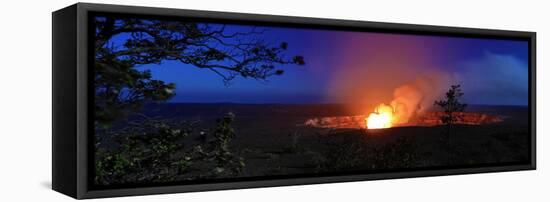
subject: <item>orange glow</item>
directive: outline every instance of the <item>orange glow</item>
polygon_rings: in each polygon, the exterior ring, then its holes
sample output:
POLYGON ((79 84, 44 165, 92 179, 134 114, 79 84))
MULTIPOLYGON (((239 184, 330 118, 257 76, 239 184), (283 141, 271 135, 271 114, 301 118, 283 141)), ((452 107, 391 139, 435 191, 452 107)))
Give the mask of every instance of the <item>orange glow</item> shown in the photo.
POLYGON ((373 129, 388 128, 392 127, 392 123, 394 118, 393 115, 393 109, 390 105, 380 104, 379 106, 375 108, 375 111, 371 113, 365 121, 366 121, 366 125, 368 129, 373 129))

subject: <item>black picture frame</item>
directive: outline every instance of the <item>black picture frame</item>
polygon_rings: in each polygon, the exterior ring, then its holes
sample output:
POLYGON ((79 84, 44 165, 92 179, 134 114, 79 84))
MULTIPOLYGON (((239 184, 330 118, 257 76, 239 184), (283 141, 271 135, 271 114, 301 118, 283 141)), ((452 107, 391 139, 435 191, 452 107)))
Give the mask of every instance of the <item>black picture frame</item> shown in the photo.
POLYGON ((136 195, 157 194, 247 188, 311 184, 417 177, 527 170, 536 170, 536 32, 494 30, 436 26, 342 20, 233 13, 160 8, 78 3, 52 13, 52 47, 53 102, 52 145, 52 189, 77 199, 136 195), (424 35, 439 35, 499 39, 507 39, 526 40, 529 45, 529 99, 530 161, 518 164, 489 165, 480 167, 440 168, 425 170, 413 170, 382 173, 362 173, 325 176, 317 175, 286 178, 253 179, 238 181, 223 181, 182 185, 175 184, 141 187, 126 187, 103 189, 94 188, 90 182, 92 169, 90 162, 93 157, 90 135, 93 122, 90 116, 92 109, 93 87, 90 83, 93 75, 90 65, 91 60, 90 47, 90 17, 95 13, 110 13, 120 15, 151 16, 170 18, 191 18, 206 21, 242 23, 323 29, 347 30, 424 35))

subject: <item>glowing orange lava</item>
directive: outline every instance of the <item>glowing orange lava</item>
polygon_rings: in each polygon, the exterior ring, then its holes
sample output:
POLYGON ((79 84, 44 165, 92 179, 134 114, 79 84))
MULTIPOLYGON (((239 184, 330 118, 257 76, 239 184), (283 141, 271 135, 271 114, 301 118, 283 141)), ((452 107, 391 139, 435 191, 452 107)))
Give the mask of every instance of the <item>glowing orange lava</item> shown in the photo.
POLYGON ((392 123, 394 118, 393 115, 393 109, 390 105, 381 104, 377 107, 376 107, 374 112, 370 113, 370 115, 365 119, 367 128, 369 129, 373 129, 388 128, 392 127, 392 123))

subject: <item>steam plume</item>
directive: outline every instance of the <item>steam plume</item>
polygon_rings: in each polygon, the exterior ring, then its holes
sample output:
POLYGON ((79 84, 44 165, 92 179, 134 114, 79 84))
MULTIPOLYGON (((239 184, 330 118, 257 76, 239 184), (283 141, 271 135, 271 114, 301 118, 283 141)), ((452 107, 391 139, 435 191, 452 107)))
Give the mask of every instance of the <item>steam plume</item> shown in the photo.
POLYGON ((390 104, 394 110, 394 124, 406 124, 411 118, 424 112, 431 108, 435 99, 445 91, 443 87, 448 86, 443 78, 441 78, 446 76, 439 75, 437 76, 428 77, 426 76, 420 77, 411 82, 407 83, 396 88, 393 93, 394 97, 390 104))

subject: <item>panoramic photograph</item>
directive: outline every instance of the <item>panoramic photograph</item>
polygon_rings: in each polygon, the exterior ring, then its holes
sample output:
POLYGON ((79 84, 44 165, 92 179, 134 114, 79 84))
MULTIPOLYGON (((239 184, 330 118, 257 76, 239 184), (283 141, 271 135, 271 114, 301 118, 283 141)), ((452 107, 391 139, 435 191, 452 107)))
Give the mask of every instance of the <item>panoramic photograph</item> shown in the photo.
POLYGON ((175 20, 98 15, 92 20, 96 31, 92 41, 93 63, 93 183, 97 186, 132 186, 156 183, 190 183, 237 179, 241 180, 298 176, 320 176, 505 165, 530 161, 528 41, 519 40, 338 30, 242 24, 224 24, 181 19, 175 20))

